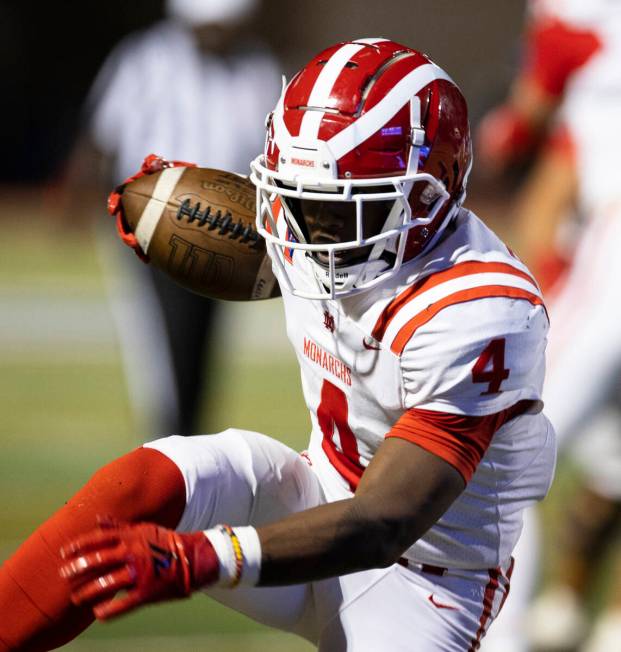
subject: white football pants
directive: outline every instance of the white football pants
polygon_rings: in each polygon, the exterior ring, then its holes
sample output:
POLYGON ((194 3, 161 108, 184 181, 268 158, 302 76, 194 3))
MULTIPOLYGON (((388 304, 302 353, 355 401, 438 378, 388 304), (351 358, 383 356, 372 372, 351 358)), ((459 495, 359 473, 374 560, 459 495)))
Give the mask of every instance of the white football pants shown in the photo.
MULTIPOLYGON (((322 652, 378 652, 385 649, 394 652, 465 652, 478 649, 480 640, 499 610, 507 590, 506 569, 502 569, 499 577, 487 571, 448 571, 442 576, 426 573, 418 568, 395 565, 385 569, 376 569, 302 585, 262 588, 211 589, 206 593, 224 604, 264 624, 297 634, 316 644, 322 652)), ((324 503, 325 499, 318 479, 306 459, 276 440, 257 433, 231 429, 219 434, 186 438, 174 436, 145 444, 168 456, 181 469, 186 485, 186 507, 178 529, 182 531, 204 530, 220 523, 257 526, 324 503)))

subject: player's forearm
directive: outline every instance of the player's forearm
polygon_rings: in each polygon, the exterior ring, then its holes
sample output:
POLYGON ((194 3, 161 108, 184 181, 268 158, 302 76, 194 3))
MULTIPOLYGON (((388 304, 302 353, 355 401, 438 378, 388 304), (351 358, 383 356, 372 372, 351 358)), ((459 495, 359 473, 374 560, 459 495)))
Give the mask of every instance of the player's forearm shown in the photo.
POLYGON ((387 565, 394 563, 407 546, 399 545, 402 536, 399 523, 373 515, 365 500, 354 498, 335 502, 292 515, 285 519, 258 529, 262 552, 260 585, 276 585, 300 583, 387 565))
POLYGON ((392 564, 435 523, 464 489, 464 480, 458 472, 440 458, 404 440, 391 438, 385 441, 364 474, 353 498, 332 503, 301 512, 258 530, 262 554, 260 581, 261 585, 277 585, 306 582, 392 564))

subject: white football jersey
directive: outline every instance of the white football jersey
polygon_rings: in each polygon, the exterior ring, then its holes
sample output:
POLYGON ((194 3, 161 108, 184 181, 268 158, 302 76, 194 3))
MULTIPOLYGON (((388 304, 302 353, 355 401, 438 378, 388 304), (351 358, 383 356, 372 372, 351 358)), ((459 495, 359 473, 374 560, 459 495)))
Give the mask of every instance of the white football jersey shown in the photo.
MULTIPOLYGON (((342 300, 314 301, 293 296, 281 281, 288 333, 300 363, 304 396, 311 414, 312 430, 308 456, 330 502, 351 496, 363 471, 394 424, 412 407, 472 417, 495 414, 523 401, 532 401, 530 412, 509 420, 498 430, 462 495, 433 527, 404 555, 412 561, 456 568, 493 568, 508 559, 520 533, 522 508, 544 496, 551 482, 555 457, 554 432, 542 413, 540 400, 544 371, 544 354, 548 321, 539 289, 526 268, 476 216, 463 208, 440 242, 427 253, 401 268, 397 277, 373 289, 342 300)), ((286 262, 298 283, 318 289, 304 252, 296 249, 286 262)))

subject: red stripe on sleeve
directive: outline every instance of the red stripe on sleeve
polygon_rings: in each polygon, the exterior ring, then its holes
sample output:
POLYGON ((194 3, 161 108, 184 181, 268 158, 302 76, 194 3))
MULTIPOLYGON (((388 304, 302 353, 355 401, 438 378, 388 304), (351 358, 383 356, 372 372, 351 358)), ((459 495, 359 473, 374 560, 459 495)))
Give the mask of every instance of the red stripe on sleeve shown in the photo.
POLYGON ((479 416, 460 415, 414 408, 405 413, 394 425, 385 437, 397 437, 405 439, 438 456, 454 467, 463 477, 466 482, 470 480, 487 449, 494 434, 499 428, 510 420, 524 413, 535 404, 533 400, 522 400, 511 407, 491 415, 479 416))

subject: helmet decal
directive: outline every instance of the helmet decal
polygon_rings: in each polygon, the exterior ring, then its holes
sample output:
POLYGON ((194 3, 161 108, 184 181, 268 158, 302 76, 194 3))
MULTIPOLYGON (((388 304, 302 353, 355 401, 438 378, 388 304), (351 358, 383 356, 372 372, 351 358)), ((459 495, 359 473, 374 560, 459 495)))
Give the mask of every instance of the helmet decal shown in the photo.
POLYGON ((330 139, 327 143, 337 159, 349 152, 379 130, 389 120, 417 93, 434 80, 442 79, 452 82, 451 78, 441 69, 434 64, 426 64, 414 70, 407 76, 374 107, 368 112, 361 116, 356 122, 351 124, 330 139))

